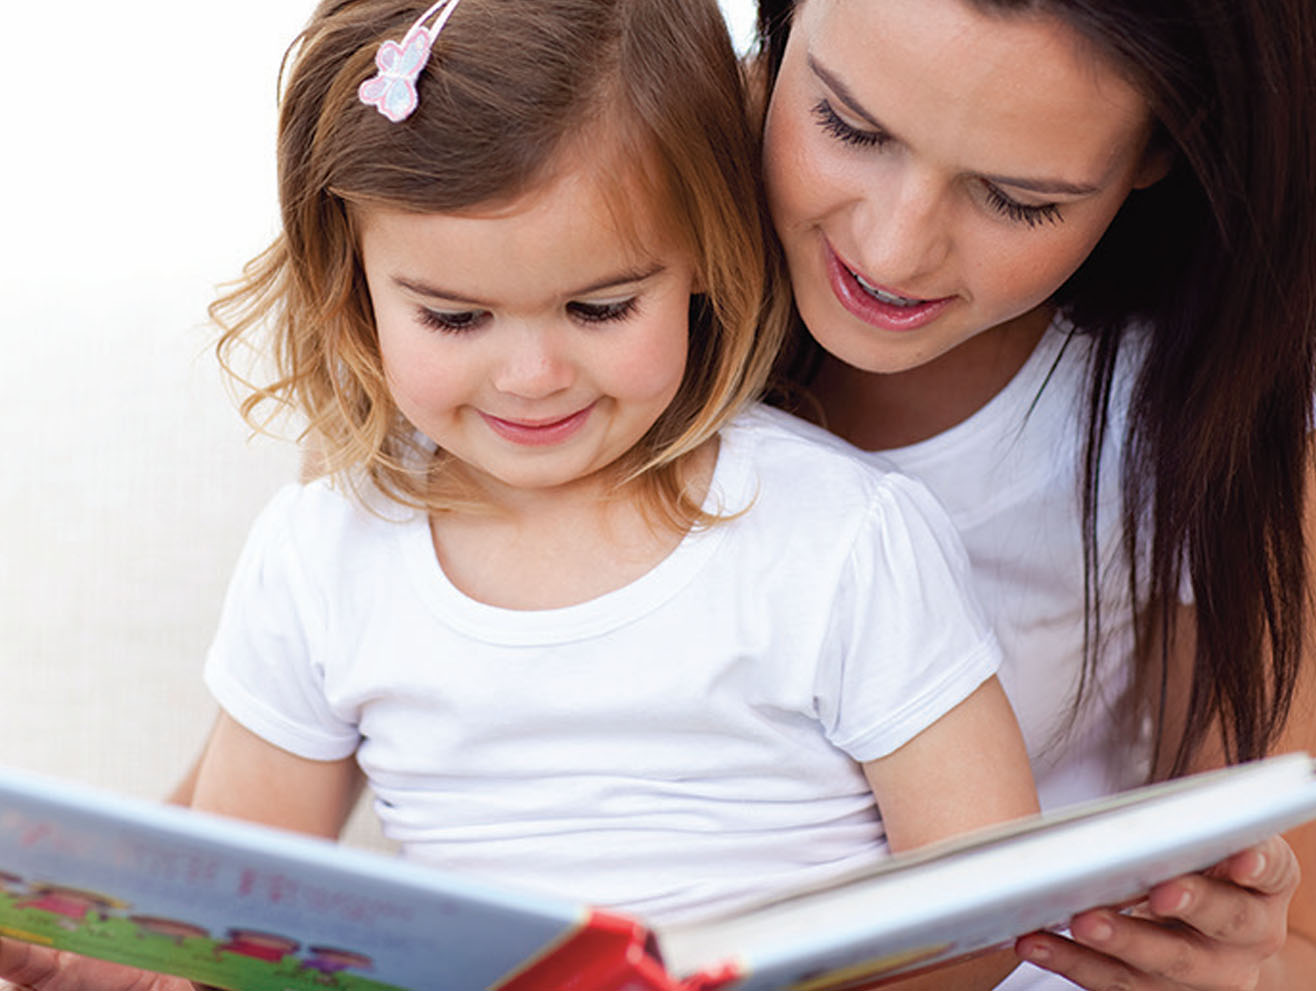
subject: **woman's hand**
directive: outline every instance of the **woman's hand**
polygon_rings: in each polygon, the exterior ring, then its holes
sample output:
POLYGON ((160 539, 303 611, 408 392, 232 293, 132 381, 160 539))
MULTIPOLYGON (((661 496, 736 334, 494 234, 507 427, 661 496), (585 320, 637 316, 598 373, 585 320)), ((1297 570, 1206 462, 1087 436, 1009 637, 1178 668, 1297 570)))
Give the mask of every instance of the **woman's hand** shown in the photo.
POLYGON ((121 965, 3 938, 0 942, 0 981, 7 981, 24 991, 196 991, 197 986, 180 978, 151 973, 121 965))
POLYGON ((1157 885, 1131 915, 1101 908, 1076 915, 1071 923, 1072 941, 1052 933, 1032 933, 1017 940, 1016 950, 1022 959, 1054 972, 1090 991, 1252 991, 1268 987, 1288 987, 1285 983, 1268 985, 1263 978, 1277 966, 1276 956, 1286 946, 1288 906, 1297 888, 1301 873, 1297 857, 1283 838, 1276 837, 1231 857, 1203 873, 1189 875, 1157 885))

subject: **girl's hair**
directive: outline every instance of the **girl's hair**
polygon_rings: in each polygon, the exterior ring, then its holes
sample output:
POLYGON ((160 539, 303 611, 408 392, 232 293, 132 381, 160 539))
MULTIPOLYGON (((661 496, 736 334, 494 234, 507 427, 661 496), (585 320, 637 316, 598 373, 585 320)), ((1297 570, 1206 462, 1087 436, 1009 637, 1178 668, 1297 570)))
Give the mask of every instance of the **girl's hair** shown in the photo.
POLYGON ((241 411, 258 428, 269 420, 256 411, 293 409, 306 417, 305 441, 317 473, 370 484, 399 502, 434 511, 479 503, 454 485, 443 451, 430 453, 392 403, 385 381, 353 217, 354 208, 384 205, 409 211, 449 213, 515 198, 550 180, 569 150, 583 150, 613 186, 609 199, 623 233, 635 231, 636 210, 674 234, 694 258, 700 292, 691 298, 688 365, 676 398, 635 449, 615 466, 618 482, 642 476, 646 507, 680 528, 708 520, 682 487, 681 462, 761 388, 773 361, 788 313, 757 175, 758 139, 747 118, 740 68, 714 0, 463 0, 443 30, 419 82, 419 108, 398 124, 358 100, 357 87, 375 73, 374 56, 383 40, 400 40, 428 4, 423 0, 322 0, 287 59, 277 145, 282 232, 210 312, 224 331, 216 348, 223 366, 235 375, 235 359, 258 330, 272 330, 276 380, 253 388, 241 411))
MULTIPOLYGON (((1167 742, 1172 755, 1161 772, 1180 773, 1208 734, 1218 725, 1229 760, 1259 757, 1279 736, 1294 692, 1310 602, 1302 521, 1313 402, 1313 333, 1316 329, 1316 4, 1303 0, 969 0, 993 15, 1042 14, 1063 19, 1139 86, 1176 161, 1167 177, 1149 188, 1133 192, 1092 254, 1052 300, 1095 340, 1086 428, 1086 460, 1082 485, 1085 571, 1085 683, 1097 664, 1101 630, 1096 494, 1116 359, 1132 322, 1152 329, 1131 402, 1122 472, 1124 542, 1133 600, 1143 608, 1137 631, 1137 670, 1156 723, 1158 753, 1167 742), (1190 696, 1169 699, 1169 632, 1185 565, 1195 599, 1196 631, 1190 696)), ((767 85, 776 78, 790 26, 793 0, 759 0, 759 24, 767 85)), ((799 384, 817 358, 798 331, 789 373, 799 384)))

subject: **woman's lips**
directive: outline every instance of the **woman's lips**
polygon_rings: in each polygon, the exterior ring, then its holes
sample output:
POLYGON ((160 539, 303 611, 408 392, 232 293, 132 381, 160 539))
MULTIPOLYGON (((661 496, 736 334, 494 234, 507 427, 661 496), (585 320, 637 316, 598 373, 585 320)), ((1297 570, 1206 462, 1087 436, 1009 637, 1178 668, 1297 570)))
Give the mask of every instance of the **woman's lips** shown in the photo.
POLYGON ((563 442, 579 431, 586 424, 595 404, 591 404, 565 417, 543 421, 508 420, 480 411, 480 415, 496 434, 514 443, 526 446, 548 446, 563 442))
POLYGON ((895 290, 869 284, 877 292, 900 302, 888 301, 871 292, 859 278, 837 255, 825 238, 823 242, 828 277, 833 291, 844 308, 859 319, 873 326, 892 331, 911 331, 922 327, 938 317, 954 300, 953 296, 927 300, 914 300, 895 290))

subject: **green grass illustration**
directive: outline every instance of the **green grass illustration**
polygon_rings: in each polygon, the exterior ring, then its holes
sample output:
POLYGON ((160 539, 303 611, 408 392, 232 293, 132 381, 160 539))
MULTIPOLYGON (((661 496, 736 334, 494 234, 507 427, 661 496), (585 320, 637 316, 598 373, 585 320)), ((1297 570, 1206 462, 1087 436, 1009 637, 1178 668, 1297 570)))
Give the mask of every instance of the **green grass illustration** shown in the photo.
POLYGON ((281 961, 272 962, 218 950, 224 943, 211 938, 170 936, 145 928, 128 919, 91 910, 79 920, 35 907, 17 907, 28 896, 0 891, 0 934, 21 940, 160 972, 174 974, 233 991, 409 991, 402 988, 343 971, 330 975, 304 968, 298 956, 285 956, 281 961))

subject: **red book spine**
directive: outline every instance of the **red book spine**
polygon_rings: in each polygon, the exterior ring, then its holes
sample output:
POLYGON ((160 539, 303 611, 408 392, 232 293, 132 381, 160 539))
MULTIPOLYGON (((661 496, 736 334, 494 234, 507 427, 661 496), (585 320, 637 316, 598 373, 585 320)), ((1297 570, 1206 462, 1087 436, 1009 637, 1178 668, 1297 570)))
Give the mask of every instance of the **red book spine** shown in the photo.
POLYGON ((494 987, 490 991, 717 991, 728 986, 740 976, 731 965, 716 973, 678 980, 668 974, 653 947, 653 941, 647 929, 635 920, 593 910, 583 924, 548 952, 494 987))

